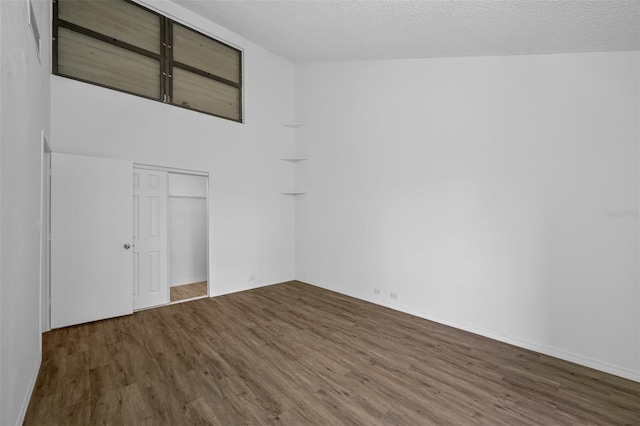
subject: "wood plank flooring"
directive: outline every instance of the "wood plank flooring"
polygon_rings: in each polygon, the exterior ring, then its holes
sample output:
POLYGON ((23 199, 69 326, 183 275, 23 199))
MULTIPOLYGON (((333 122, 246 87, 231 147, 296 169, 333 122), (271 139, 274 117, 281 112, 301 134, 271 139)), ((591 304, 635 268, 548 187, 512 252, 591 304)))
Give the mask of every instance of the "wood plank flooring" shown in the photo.
POLYGON ((170 300, 171 302, 188 299, 201 296, 207 296, 207 281, 201 282, 170 287, 170 300))
POLYGON ((562 425, 567 424, 640 425, 640 384, 297 282, 291 282, 210 299, 205 299, 138 312, 129 316, 46 332, 43 341, 43 362, 25 421, 25 425, 95 425, 99 424, 214 425, 478 425, 562 425))

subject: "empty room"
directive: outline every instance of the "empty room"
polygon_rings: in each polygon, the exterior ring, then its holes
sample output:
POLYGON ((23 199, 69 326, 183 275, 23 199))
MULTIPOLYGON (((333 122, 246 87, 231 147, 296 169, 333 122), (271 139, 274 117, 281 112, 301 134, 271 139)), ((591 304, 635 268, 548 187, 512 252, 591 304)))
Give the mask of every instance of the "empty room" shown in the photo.
POLYGON ((565 425, 640 425, 640 0, 413 1, 407 0, 0 0, 0 425, 565 425))

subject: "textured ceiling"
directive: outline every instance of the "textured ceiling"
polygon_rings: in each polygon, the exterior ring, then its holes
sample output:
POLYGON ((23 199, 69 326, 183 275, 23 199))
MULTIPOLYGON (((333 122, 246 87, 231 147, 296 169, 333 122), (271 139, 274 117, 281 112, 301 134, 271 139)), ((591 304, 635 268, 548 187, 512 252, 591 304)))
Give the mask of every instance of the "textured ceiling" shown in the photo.
POLYGON ((314 0, 291 0, 287 1, 255 0, 234 1, 224 0, 172 0, 184 7, 247 38, 295 62, 432 57, 512 55, 601 51, 640 50, 640 0, 555 0, 494 1, 490 0, 466 1, 314 0))

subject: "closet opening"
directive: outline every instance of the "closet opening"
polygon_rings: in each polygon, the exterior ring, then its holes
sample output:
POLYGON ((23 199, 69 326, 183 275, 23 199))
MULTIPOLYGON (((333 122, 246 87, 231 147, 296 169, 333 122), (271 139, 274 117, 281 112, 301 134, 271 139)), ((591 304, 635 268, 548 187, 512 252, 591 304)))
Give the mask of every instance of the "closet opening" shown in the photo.
POLYGON ((150 166, 135 165, 134 170, 133 195, 133 213, 134 218, 133 231, 133 310, 139 310, 202 298, 209 296, 208 245, 208 175, 204 173, 150 166))
POLYGON ((209 294, 208 289, 207 267, 208 261, 207 249, 208 245, 207 236, 207 177, 203 176, 181 173, 169 173, 168 226, 169 248, 169 271, 170 303, 179 302, 204 297, 209 294))

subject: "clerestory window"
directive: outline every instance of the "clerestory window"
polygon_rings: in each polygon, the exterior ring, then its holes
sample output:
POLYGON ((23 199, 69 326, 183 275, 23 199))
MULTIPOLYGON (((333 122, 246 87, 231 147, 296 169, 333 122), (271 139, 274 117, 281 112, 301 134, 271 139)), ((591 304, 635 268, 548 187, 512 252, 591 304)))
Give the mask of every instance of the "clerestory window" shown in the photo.
POLYGON ((128 0, 55 0, 53 17, 53 73, 62 76, 116 90, 227 119, 242 122, 242 51, 194 30, 128 0))

